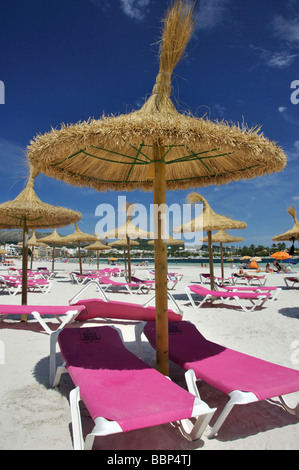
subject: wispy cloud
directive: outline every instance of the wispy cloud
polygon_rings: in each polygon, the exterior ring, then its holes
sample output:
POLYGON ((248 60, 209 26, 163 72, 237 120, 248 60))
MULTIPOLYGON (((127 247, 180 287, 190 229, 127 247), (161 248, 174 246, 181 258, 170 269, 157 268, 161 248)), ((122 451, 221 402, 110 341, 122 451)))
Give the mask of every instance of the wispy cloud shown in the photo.
POLYGON ((276 15, 272 22, 273 30, 273 34, 282 40, 287 42, 295 47, 299 46, 299 19, 298 17, 287 19, 280 15, 276 15))
MULTIPOLYGON (((119 7, 125 15, 135 20, 140 21, 144 20, 149 12, 149 7, 152 0, 118 0, 119 7)), ((111 8, 113 8, 111 0, 90 0, 92 4, 93 4, 99 8, 103 11, 107 11, 111 8)))
POLYGON ((258 46, 250 45, 250 48, 253 53, 258 56, 262 64, 267 65, 268 67, 281 69, 286 68, 293 64, 298 54, 292 54, 285 50, 275 51, 270 51, 263 47, 258 46))
POLYGON ((209 31, 220 24, 223 20, 228 10, 231 0, 200 0, 198 6, 198 11, 196 23, 196 29, 202 31, 209 31))
POLYGON ((122 11, 129 17, 133 19, 141 21, 145 18, 149 11, 150 0, 120 0, 120 3, 122 11))

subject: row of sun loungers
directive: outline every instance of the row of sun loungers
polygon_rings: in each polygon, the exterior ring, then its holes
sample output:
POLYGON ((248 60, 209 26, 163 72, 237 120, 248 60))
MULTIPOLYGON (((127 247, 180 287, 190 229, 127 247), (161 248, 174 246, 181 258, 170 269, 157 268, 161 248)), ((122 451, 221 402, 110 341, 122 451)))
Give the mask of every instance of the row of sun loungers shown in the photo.
POLYGON ((201 297, 201 299, 198 303, 197 307, 200 308, 205 302, 214 302, 217 300, 226 300, 230 301, 234 299, 244 312, 254 311, 257 307, 262 307, 266 301, 273 301, 277 298, 281 291, 281 288, 277 287, 268 287, 264 286, 258 287, 251 287, 221 286, 222 290, 221 291, 218 285, 218 290, 212 291, 200 285, 195 284, 186 287, 185 291, 192 307, 196 308, 196 298, 201 297), (244 301, 248 300, 251 304, 250 308, 246 306, 244 301))
MULTIPOLYGON (((68 373, 74 385, 70 395, 70 402, 74 449, 92 449, 94 438, 169 423, 176 423, 184 436, 191 440, 199 439, 207 431, 209 437, 217 436, 227 417, 234 406, 271 399, 278 397, 284 409, 294 415, 299 414, 299 405, 291 410, 282 396, 299 391, 299 371, 277 365, 231 349, 206 339, 192 323, 183 320, 180 310, 175 308, 168 311, 169 329, 169 358, 185 371, 187 390, 182 388, 144 362, 142 352, 146 343, 141 341, 143 334, 151 348, 156 348, 155 307, 130 303, 111 300, 106 293, 110 289, 125 289, 132 293, 132 283, 136 289, 146 286, 148 293, 154 284, 153 280, 141 280, 133 277, 133 283, 119 282, 105 276, 89 280, 67 306, 0 305, 0 322, 9 315, 32 314, 50 337, 50 356, 49 377, 50 385, 57 388, 62 373, 68 373), (120 333, 115 328, 106 325, 80 328, 82 322, 87 322, 94 319, 127 320, 138 322, 135 329, 137 350, 137 356, 127 350, 120 333), (216 409, 201 399, 197 384, 198 379, 219 390, 229 397, 229 401, 215 420, 216 409), (79 403, 82 399, 94 423, 93 430, 86 435, 82 426, 79 403), (93 285, 97 287, 103 298, 80 299, 81 294, 93 285), (46 321, 47 316, 53 316, 60 322, 57 331, 51 331, 46 321), (57 367, 57 344, 64 364, 57 367), (75 327, 67 328, 70 323, 75 323, 75 327)), ((196 296, 201 298, 199 308, 207 301, 235 301, 246 313, 278 298, 282 288, 263 286, 237 286, 233 284, 223 284, 219 278, 216 291, 211 291, 197 284, 186 287, 186 294, 192 306, 196 307, 196 296), (244 301, 249 301, 252 305, 248 308, 244 301)), ((41 279, 31 279, 27 282, 46 281, 41 279)))
MULTIPOLYGON (((155 348, 155 308, 142 305, 103 299, 73 299, 70 306, 0 306, 0 315, 31 313, 42 324, 44 317, 50 314, 59 318, 61 323, 57 331, 51 331, 44 322, 43 326, 51 336, 50 361, 50 383, 54 386, 58 385, 61 373, 68 372, 75 386, 70 396, 74 449, 91 448, 95 437, 138 429, 170 422, 178 422, 183 434, 190 439, 197 439, 208 429, 210 438, 217 434, 234 405, 250 403, 280 396, 283 407, 293 414, 299 413, 299 407, 292 410, 281 396, 299 391, 299 371, 280 366, 243 354, 207 340, 194 325, 183 320, 181 315, 174 310, 169 310, 169 355, 171 360, 185 370, 188 392, 182 389, 138 358, 126 349, 118 333, 108 326, 81 328, 64 328, 71 322, 85 322, 94 318, 138 321, 136 332, 137 352, 142 355, 141 334, 144 333, 151 346, 155 348), (202 380, 228 395, 230 400, 212 426, 208 426, 213 420, 215 409, 201 400, 196 382, 202 380), (79 405, 80 399, 84 402, 95 424, 93 429, 84 440, 79 405), (57 342, 65 365, 56 367, 56 348, 57 342)), ((268 287, 267 299, 278 294, 268 287)), ((227 291, 214 291, 219 294, 232 293, 227 291)))
MULTIPOLYGON (((265 285, 266 281, 266 276, 246 275, 240 277, 236 276, 226 277, 220 277, 214 276, 215 283, 220 284, 230 284, 228 285, 245 284, 251 286, 256 285, 261 286, 265 285)), ((206 273, 200 273, 200 280, 202 284, 209 283, 210 283, 210 274, 206 273)))
MULTIPOLYGON (((10 295, 16 295, 22 291, 22 279, 19 277, 0 275, 0 292, 2 291, 6 292, 10 295)), ((52 283, 46 279, 42 279, 28 278, 27 283, 27 291, 32 292, 37 291, 43 293, 49 293, 50 289, 51 289, 52 283)))

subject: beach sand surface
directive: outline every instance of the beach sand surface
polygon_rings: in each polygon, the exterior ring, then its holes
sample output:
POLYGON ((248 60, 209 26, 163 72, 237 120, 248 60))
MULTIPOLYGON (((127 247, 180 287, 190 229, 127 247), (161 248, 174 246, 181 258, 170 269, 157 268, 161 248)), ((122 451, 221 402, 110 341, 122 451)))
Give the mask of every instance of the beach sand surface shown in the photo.
MULTIPOLYGON (((70 412, 68 398, 73 385, 69 375, 63 374, 59 389, 49 388, 49 336, 31 316, 26 323, 17 318, 10 316, 0 324, 0 378, 1 401, 0 418, 0 450, 69 450, 73 449, 70 412)), ((284 282, 284 274, 267 274, 267 285, 282 287, 282 291, 275 302, 266 302, 262 308, 246 313, 233 302, 218 301, 195 309, 191 306, 185 293, 184 287, 199 280, 199 273, 208 273, 208 268, 192 266, 170 265, 169 272, 183 273, 183 278, 171 292, 184 314, 184 319, 193 322, 207 339, 268 361, 299 370, 299 287, 287 289, 284 282)), ((191 442, 183 437, 178 429, 169 424, 95 439, 94 450, 170 450, 178 452, 200 450, 299 450, 299 419, 283 410, 275 398, 273 403, 266 401, 240 406, 235 406, 215 438, 209 439, 204 435, 199 441, 191 442)), ((41 305, 68 305, 69 300, 82 288, 70 281, 69 272, 78 269, 76 265, 68 263, 55 263, 57 273, 49 294, 28 293, 28 304, 41 305)), ((201 398, 212 407, 217 407, 217 417, 227 401, 227 396, 201 381, 199 387, 201 398)), ((113 323, 122 330, 126 346, 136 354, 134 323, 123 321, 113 323)), ((148 294, 108 293, 111 299, 142 304, 153 295, 153 291, 148 294)), ((184 370, 170 363, 170 377, 185 389, 184 370)), ((83 429, 85 435, 93 428, 93 422, 83 404, 82 409, 83 429)), ((21 304, 21 295, 13 296, 1 291, 1 304, 21 304)), ((143 348, 145 361, 150 362, 154 352, 144 338, 143 348)), ((149 268, 134 266, 135 275, 145 279, 149 268)), ((82 298, 91 298, 99 296, 94 286, 84 293, 82 298)), ((294 407, 299 401, 299 392, 286 397, 294 407)), ((57 320, 49 317, 46 321, 53 330, 58 327, 57 320)), ((35 262, 34 268, 41 266, 52 266, 47 261, 35 262)), ((88 321, 88 325, 102 325, 104 321, 88 321)), ((7 274, 7 267, 1 266, 0 273, 7 274)), ((224 273, 229 277, 233 271, 228 267, 224 273)), ((215 267, 215 275, 220 275, 220 267, 215 267)), ((86 262, 82 267, 87 270, 91 268, 86 262)), ((58 364, 62 361, 57 352, 58 364)))

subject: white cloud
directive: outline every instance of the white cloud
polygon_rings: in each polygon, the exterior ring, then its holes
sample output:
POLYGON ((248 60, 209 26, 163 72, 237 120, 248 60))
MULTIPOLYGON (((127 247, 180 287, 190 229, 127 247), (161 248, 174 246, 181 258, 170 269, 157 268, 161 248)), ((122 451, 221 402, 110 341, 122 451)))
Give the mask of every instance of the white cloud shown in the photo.
POLYGON ((296 141, 295 141, 290 149, 286 151, 288 161, 292 161, 297 160, 299 159, 299 140, 298 140, 296 141))
POLYGON ((269 67, 282 69, 290 66, 298 56, 297 54, 291 54, 287 51, 283 50, 276 52, 272 52, 264 48, 251 45, 250 48, 260 59, 263 63, 269 67))
POLYGON ((196 24, 196 29, 201 30, 205 30, 207 31, 212 29, 216 26, 223 21, 224 16, 230 3, 230 0, 200 0, 198 8, 198 12, 196 24))
POLYGON ((148 8, 151 0, 120 0, 121 8, 125 14, 131 18, 135 19, 140 21, 144 19, 148 12, 148 8))
POLYGON ((278 37, 283 40, 293 44, 294 45, 299 45, 299 18, 286 19, 280 15, 274 16, 273 23, 272 23, 274 35, 278 37))

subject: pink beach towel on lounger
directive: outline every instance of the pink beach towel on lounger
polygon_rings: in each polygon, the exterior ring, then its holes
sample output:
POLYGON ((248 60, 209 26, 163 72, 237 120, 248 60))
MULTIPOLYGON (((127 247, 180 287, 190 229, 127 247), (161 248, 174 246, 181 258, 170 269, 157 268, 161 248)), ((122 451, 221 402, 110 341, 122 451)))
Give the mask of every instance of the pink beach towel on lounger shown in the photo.
MULTIPOLYGON (((142 307, 142 305, 118 301, 106 301, 94 298, 95 299, 83 299, 71 305, 73 306, 82 305, 86 306, 86 310, 80 313, 76 319, 76 320, 81 321, 97 318, 104 318, 125 319, 143 321, 155 321, 155 307, 150 306, 142 307)), ((169 309, 168 312, 168 317, 169 321, 180 321, 182 316, 169 309)))

